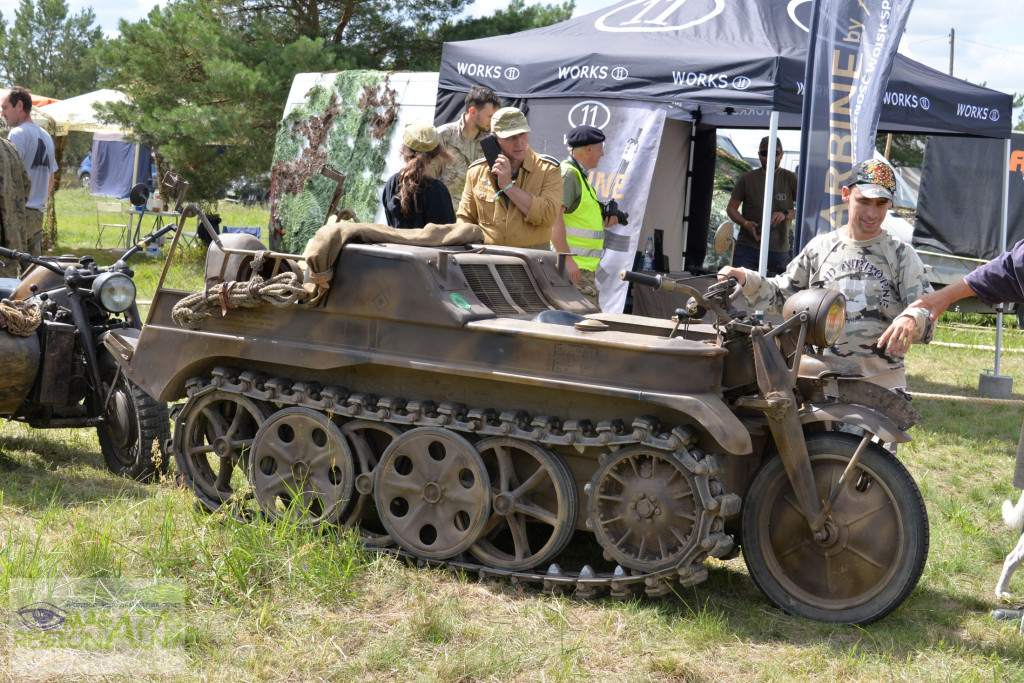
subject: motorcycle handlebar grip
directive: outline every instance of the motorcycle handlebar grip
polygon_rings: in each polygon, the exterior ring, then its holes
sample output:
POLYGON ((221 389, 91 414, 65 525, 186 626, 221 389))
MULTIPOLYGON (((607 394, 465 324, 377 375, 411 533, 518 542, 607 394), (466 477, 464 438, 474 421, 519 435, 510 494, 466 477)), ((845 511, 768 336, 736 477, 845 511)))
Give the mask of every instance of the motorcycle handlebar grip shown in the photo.
POLYGON ((664 282, 662 276, 652 276, 632 271, 624 270, 620 272, 620 278, 625 281, 648 286, 659 290, 664 282))

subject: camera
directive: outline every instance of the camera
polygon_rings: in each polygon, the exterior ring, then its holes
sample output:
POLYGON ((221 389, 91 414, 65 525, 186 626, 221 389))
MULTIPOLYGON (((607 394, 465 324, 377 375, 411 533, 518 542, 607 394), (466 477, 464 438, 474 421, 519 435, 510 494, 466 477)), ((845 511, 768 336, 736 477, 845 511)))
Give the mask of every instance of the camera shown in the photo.
POLYGON ((607 203, 600 203, 602 214, 602 218, 607 218, 613 216, 617 218, 620 225, 628 225, 628 213, 620 210, 615 199, 610 199, 607 203))

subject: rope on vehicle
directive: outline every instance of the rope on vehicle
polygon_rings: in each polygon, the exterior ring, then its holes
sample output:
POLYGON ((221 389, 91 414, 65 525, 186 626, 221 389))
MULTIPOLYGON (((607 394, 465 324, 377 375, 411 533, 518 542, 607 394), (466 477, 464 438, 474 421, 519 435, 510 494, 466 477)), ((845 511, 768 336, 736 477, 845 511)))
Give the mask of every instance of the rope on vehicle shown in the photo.
POLYGON ((975 404, 1009 405, 1020 406, 1024 406, 1024 400, 1014 399, 1001 399, 985 397, 971 396, 958 396, 952 395, 912 392, 908 392, 913 399, 917 399, 940 400, 956 402, 969 402, 975 404))
POLYGON ((199 329, 212 310, 219 308, 222 316, 227 315, 227 310, 235 308, 255 308, 267 302, 279 307, 287 306, 302 300, 307 296, 307 292, 302 288, 300 276, 293 272, 283 272, 266 281, 260 276, 255 276, 247 282, 223 282, 204 291, 187 296, 177 303, 172 310, 172 320, 180 327, 194 330, 199 329))
POLYGON ((0 302, 0 327, 17 336, 27 337, 32 335, 42 322, 42 313, 37 304, 24 301, 12 301, 5 299, 0 302))

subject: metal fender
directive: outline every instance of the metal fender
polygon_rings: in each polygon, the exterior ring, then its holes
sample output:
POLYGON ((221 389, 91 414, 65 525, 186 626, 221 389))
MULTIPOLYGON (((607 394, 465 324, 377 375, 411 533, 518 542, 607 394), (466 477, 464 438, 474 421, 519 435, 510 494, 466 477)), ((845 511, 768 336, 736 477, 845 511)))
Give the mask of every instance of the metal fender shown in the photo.
POLYGON ((913 439, 893 421, 884 415, 870 408, 858 404, 830 403, 806 404, 798 413, 801 424, 829 421, 837 421, 859 427, 877 436, 884 441, 895 443, 904 443, 909 442, 913 439))
POLYGON ((668 407, 689 416, 699 425, 729 454, 742 455, 750 454, 752 450, 750 436, 743 424, 716 394, 671 395, 652 392, 640 392, 639 399, 668 407))

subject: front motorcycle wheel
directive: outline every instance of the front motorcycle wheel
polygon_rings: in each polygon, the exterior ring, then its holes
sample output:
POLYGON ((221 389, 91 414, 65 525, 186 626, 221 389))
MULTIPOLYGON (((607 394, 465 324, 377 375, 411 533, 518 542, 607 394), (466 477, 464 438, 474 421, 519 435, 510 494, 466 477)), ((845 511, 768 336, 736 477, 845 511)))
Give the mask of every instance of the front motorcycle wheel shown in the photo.
MULTIPOLYGON (((98 440, 108 469, 118 475, 141 481, 150 481, 167 472, 169 461, 163 445, 170 438, 169 416, 166 405, 155 401, 123 375, 119 376, 103 412, 104 424, 97 427, 98 440)), ((110 387, 104 382, 104 393, 100 400, 106 400, 110 387)))
MULTIPOLYGON (((826 520, 823 538, 816 540, 799 509, 788 477, 777 453, 762 464, 748 486, 741 517, 743 555, 753 580, 771 602, 788 613, 824 622, 847 624, 865 624, 877 621, 898 607, 909 595, 922 575, 929 547, 929 528, 925 503, 911 475, 896 458, 876 444, 869 444, 826 520)), ((840 433, 809 435, 807 446, 819 500, 825 505, 861 440, 857 436, 840 433)))

